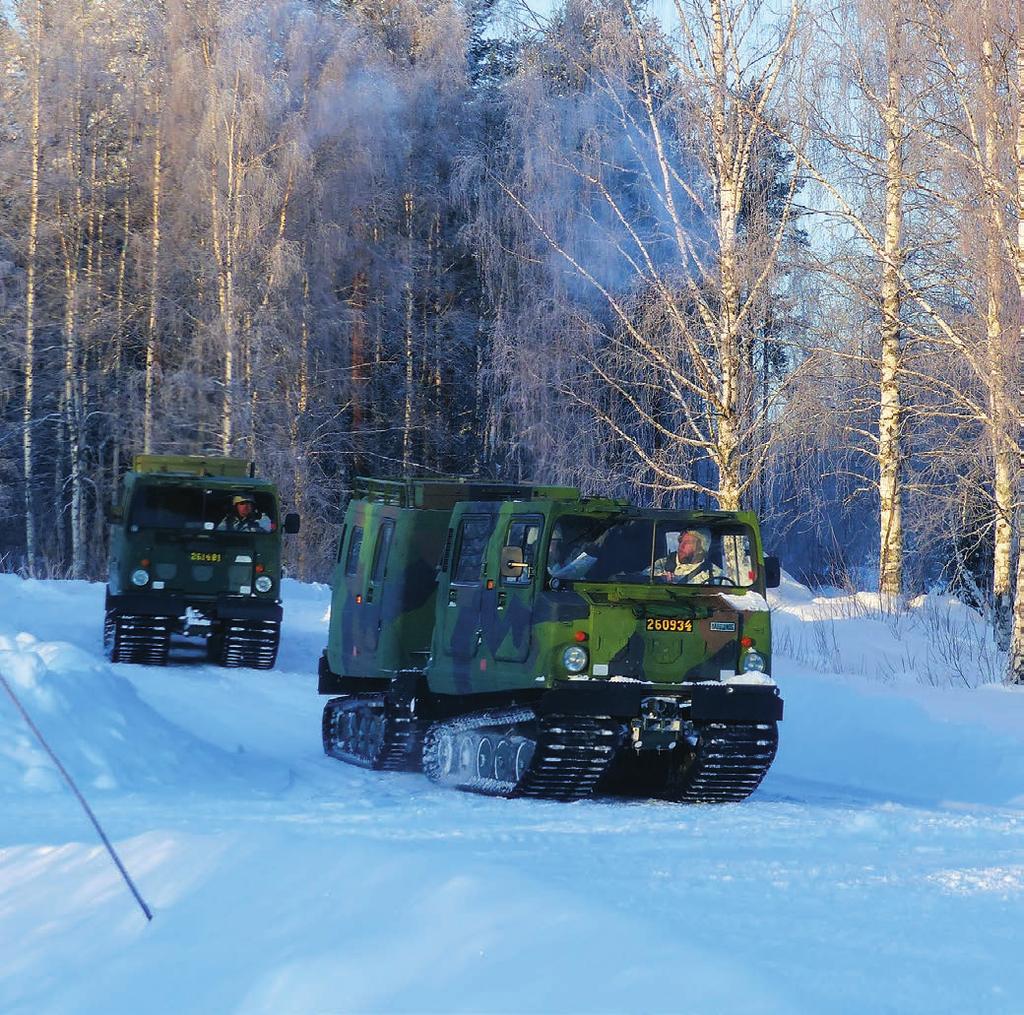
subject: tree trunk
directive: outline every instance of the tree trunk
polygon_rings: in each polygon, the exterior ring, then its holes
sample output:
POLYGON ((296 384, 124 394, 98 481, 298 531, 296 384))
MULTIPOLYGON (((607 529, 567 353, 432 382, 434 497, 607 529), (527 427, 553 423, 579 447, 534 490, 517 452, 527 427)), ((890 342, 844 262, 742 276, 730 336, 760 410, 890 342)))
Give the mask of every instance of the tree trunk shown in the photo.
POLYGON ((34 8, 29 63, 31 102, 30 156, 30 194, 26 260, 25 332, 24 353, 24 386, 22 442, 26 554, 25 569, 29 576, 35 576, 36 542, 34 509, 32 493, 34 482, 32 437, 33 425, 34 368, 36 263, 37 257, 39 222, 39 199, 41 164, 40 119, 41 53, 43 32, 41 0, 37 0, 34 8))
POLYGON ((903 211, 903 154, 900 133, 900 99, 902 83, 898 57, 900 24, 896 19, 890 41, 887 102, 885 120, 887 135, 886 197, 884 231, 884 260, 882 264, 879 439, 878 455, 879 467, 880 529, 879 590, 883 595, 898 596, 902 593, 903 575, 903 557, 901 447, 902 410, 900 384, 901 362, 901 320, 902 298, 899 279, 903 264, 902 239, 903 211))
POLYGON ((412 238, 414 201, 412 192, 408 191, 403 195, 404 222, 406 237, 406 267, 407 276, 403 294, 404 304, 404 377, 403 400, 402 455, 403 472, 408 473, 411 465, 412 449, 413 396, 414 364, 413 320, 414 312, 412 238))
MULTIPOLYGON (((1015 145, 1016 165, 1016 211, 1017 215, 1016 272, 1019 294, 1020 331, 1018 337, 1020 342, 1019 349, 1024 349, 1024 38, 1018 37, 1016 58, 1017 110, 1015 145)), ((1009 684, 1024 684, 1024 520, 1022 508, 1019 504, 1016 514, 1018 556, 1015 596, 1005 682, 1009 684)), ((1016 402, 1016 419, 1014 423, 1015 445, 1020 449, 1024 432, 1024 395, 1016 402)))
POLYGON ((1024 684, 1024 528, 1018 513, 1018 553, 1016 583, 1016 591, 1013 611, 1011 637, 1007 667, 1006 684, 1024 684))
MULTIPOLYGON (((1013 543, 1014 475, 1014 458, 1007 445, 1004 428, 1009 422, 1004 411, 997 412, 997 407, 993 405, 993 423, 998 425, 993 427, 995 525, 993 555, 993 619, 998 646, 1004 650, 1008 647, 1011 633, 1011 603, 1012 599, 1011 574, 1013 543)), ((993 400, 997 395, 993 389, 993 400)))
MULTIPOLYGON (((297 410, 291 422, 291 436, 293 455, 294 508, 297 513, 303 514, 306 504, 304 457, 300 453, 300 426, 309 407, 309 283, 308 271, 304 270, 302 286, 302 305, 297 410)), ((301 539, 298 543, 297 556, 298 577, 302 580, 308 580, 305 541, 301 539)), ((303 254, 303 262, 307 261, 305 248, 303 254)))
MULTIPOLYGON (((998 646, 1005 651, 1009 647, 1012 619, 1012 578, 1014 469, 1010 435, 1012 412, 1008 396, 1010 371, 1005 345, 1007 340, 1002 321, 1004 298, 1002 243, 1006 225, 1003 200, 999 184, 999 159, 1006 137, 1004 126, 1000 121, 998 67, 1000 63, 993 38, 988 34, 982 41, 981 70, 983 105, 982 113, 983 137, 980 142, 980 171, 986 199, 985 276, 987 303, 985 316, 989 409, 989 433, 993 456, 994 533, 992 586, 993 596, 993 620, 998 646)), ((985 0, 983 21, 990 32, 993 23, 991 2, 985 0)))
POLYGON ((364 378, 366 331, 366 311, 368 299, 368 278, 365 272, 359 271, 353 281, 351 296, 348 301, 352 314, 352 321, 350 338, 351 418, 352 434, 356 442, 356 449, 353 458, 354 472, 361 472, 362 460, 359 448, 359 432, 362 428, 364 413, 364 378))
POLYGON ((158 290, 159 280, 160 210, 162 175, 161 161, 162 157, 161 114, 158 108, 156 112, 152 169, 152 210, 148 313, 146 341, 143 451, 148 454, 152 452, 155 377, 157 362, 158 290))
POLYGON ((737 249, 739 221, 745 180, 738 175, 735 141, 725 104, 729 77, 724 11, 720 0, 712 0, 711 11, 713 25, 712 62, 716 84, 713 115, 719 190, 719 211, 718 220, 720 305, 717 338, 720 381, 715 457, 719 471, 717 501, 721 510, 732 511, 739 510, 741 485, 739 443, 739 388, 741 369, 738 327, 740 296, 737 249))
POLYGON ((63 328, 64 350, 64 371, 62 404, 69 459, 69 479, 71 487, 71 510, 70 521, 71 543, 71 578, 81 578, 84 572, 83 550, 81 452, 81 418, 77 377, 79 372, 78 327, 78 269, 75 260, 77 253, 77 223, 69 225, 72 235, 63 239, 65 266, 65 307, 63 328))

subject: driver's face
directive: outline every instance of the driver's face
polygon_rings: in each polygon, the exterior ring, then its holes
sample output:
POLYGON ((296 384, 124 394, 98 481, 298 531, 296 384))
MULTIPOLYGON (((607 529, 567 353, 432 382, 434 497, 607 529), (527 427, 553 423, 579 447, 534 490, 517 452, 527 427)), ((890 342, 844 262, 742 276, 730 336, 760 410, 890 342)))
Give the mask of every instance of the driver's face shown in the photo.
POLYGON ((682 561, 691 562, 699 558, 702 552, 702 543, 697 534, 691 531, 683 532, 680 538, 677 554, 677 558, 682 561))
POLYGON ((252 513, 253 505, 250 501, 241 501, 236 506, 236 512, 240 518, 247 518, 252 513))

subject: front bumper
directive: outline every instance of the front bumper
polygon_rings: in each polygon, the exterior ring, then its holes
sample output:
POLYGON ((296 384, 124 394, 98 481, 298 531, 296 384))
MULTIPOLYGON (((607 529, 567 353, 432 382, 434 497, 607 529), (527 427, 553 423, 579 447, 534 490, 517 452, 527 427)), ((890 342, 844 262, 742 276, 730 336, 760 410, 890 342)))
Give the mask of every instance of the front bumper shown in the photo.
POLYGON ((189 608, 213 620, 238 620, 281 621, 283 614, 282 604, 274 600, 259 600, 254 597, 221 595, 214 598, 201 598, 157 591, 111 595, 108 590, 106 598, 106 609, 125 614, 144 616, 166 616, 183 618, 189 608))
POLYGON ((712 682, 690 683, 669 685, 646 683, 619 683, 588 681, 567 681, 552 688, 540 699, 539 710, 542 714, 586 715, 610 715, 617 718, 629 719, 640 714, 643 702, 650 698, 667 698, 676 700, 681 715, 694 722, 774 722, 783 719, 783 701, 776 685, 728 685, 712 682))

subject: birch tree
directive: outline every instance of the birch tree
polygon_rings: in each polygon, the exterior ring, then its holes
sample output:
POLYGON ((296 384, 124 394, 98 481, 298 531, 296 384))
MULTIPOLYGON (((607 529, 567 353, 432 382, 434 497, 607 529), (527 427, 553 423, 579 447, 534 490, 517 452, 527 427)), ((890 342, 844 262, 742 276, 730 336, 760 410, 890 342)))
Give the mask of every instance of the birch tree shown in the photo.
MULTIPOLYGON (((548 248, 566 295, 564 340, 553 336, 555 377, 548 378, 571 407, 578 426, 590 430, 611 449, 594 448, 588 455, 629 473, 631 484, 657 499, 685 494, 710 498, 726 509, 737 509, 756 480, 770 441, 769 416, 775 405, 758 405, 749 351, 764 307, 776 293, 781 255, 788 237, 797 176, 790 170, 775 218, 768 214, 758 163, 772 118, 778 116, 781 85, 794 46, 799 10, 794 2, 782 24, 759 32, 765 15, 758 5, 678 2, 674 34, 665 36, 628 0, 623 8, 571 3, 542 38, 513 86, 510 110, 523 154, 510 175, 508 149, 500 150, 489 176, 528 230, 521 233, 521 256, 535 258, 537 241, 548 248)), ((537 376, 530 348, 511 365, 518 378, 537 376)), ((526 415, 534 410, 535 400, 520 398, 526 415)))
MULTIPOLYGON (((1015 87, 1016 113, 1014 139, 1016 174, 1016 195, 1017 236, 1015 264, 1020 305, 1022 315, 1019 326, 1020 348, 1024 350, 1024 5, 1018 0, 1016 7, 1015 87)), ((1017 524, 1017 568, 1014 605, 1007 668, 1006 681, 1011 684, 1024 684, 1024 505, 1018 501, 1016 514, 1017 524)), ((1024 386, 1018 361, 1016 414, 1017 452, 1020 466, 1024 470, 1024 441, 1019 438, 1024 432, 1024 386)))
POLYGON ((42 55, 44 32, 44 0, 19 5, 19 16, 28 28, 23 57, 29 93, 29 168, 30 188, 26 237, 25 268, 26 273, 24 326, 22 431, 23 499, 25 534, 25 567, 30 576, 34 574, 37 553, 33 496, 35 481, 33 453, 33 431, 35 424, 35 352, 37 261, 39 226, 39 199, 42 165, 41 142, 41 122, 42 55))
POLYGON ((823 197, 818 209, 823 221, 837 223, 837 239, 850 241, 865 254, 871 287, 863 287, 855 269, 833 277, 874 308, 877 315, 877 345, 870 355, 877 371, 878 395, 874 430, 859 430, 871 444, 862 451, 875 463, 879 513, 879 591, 895 597, 903 591, 904 497, 906 450, 905 364, 908 339, 905 278, 914 242, 907 232, 908 213, 920 200, 922 121, 929 90, 918 39, 912 0, 863 0, 850 8, 827 13, 818 21, 817 44, 831 55, 821 61, 817 84, 805 92, 808 123, 816 144, 799 152, 800 162, 817 182, 823 197))
POLYGON ((947 311, 935 339, 964 361, 973 382, 963 393, 947 391, 985 426, 991 446, 992 471, 985 484, 993 499, 991 595, 997 638, 1004 649, 1010 638, 1012 585, 1013 521, 1017 439, 1013 405, 1014 373, 1020 349, 1013 320, 1019 314, 1017 297, 1006 284, 1015 273, 1015 222, 1011 98, 1013 72, 1008 58, 1012 50, 1012 28, 1002 7, 985 0, 971 30, 964 31, 966 9, 946 9, 926 0, 929 37, 940 67, 947 109, 937 115, 936 141, 951 166, 951 181, 963 181, 947 189, 946 199, 956 220, 962 248, 974 254, 974 261, 955 265, 962 279, 953 285, 964 293, 982 336, 980 342, 947 311), (981 404, 970 401, 972 389, 981 390, 981 404))

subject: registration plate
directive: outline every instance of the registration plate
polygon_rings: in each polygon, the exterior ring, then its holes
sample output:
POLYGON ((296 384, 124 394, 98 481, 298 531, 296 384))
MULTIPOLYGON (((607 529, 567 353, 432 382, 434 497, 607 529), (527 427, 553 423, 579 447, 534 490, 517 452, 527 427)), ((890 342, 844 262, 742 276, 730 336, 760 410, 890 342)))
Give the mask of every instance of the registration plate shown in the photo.
POLYGON ((687 633, 693 631, 693 619, 665 618, 649 618, 646 618, 646 631, 671 632, 682 632, 687 633))
POLYGON ((208 563, 218 563, 222 561, 222 554, 214 552, 193 551, 189 554, 191 562, 208 563))

